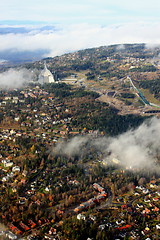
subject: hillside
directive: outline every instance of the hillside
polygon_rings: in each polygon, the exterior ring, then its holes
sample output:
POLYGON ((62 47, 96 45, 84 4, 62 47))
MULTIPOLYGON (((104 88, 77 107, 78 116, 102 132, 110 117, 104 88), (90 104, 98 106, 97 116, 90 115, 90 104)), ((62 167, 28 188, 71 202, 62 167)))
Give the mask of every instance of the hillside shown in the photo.
MULTIPOLYGON (((0 230, 1 235, 8 236, 8 229, 13 239, 36 239, 40 240, 47 239, 73 240, 90 239, 98 240, 127 239, 144 240, 151 237, 156 240, 159 235, 160 177, 159 173, 160 153, 159 149, 160 137, 160 125, 159 118, 149 118, 150 115, 159 115, 159 70, 158 62, 153 61, 154 51, 146 50, 143 45, 127 45, 125 49, 118 50, 117 46, 103 47, 96 49, 85 50, 46 60, 48 67, 59 82, 39 84, 36 80, 19 88, 1 89, 0 95, 0 221, 8 228, 4 232, 0 230)), ((31 71, 25 71, 27 76, 35 68, 40 69, 44 68, 44 60, 26 65, 31 71)))
POLYGON ((150 111, 155 111, 151 114, 157 114, 157 107, 155 108, 146 105, 144 111, 140 110, 144 105, 142 99, 138 97, 131 84, 128 80, 128 76, 130 76, 134 84, 148 100, 150 102, 157 105, 160 105, 160 62, 159 57, 160 49, 159 47, 151 48, 145 46, 145 44, 126 44, 124 45, 120 45, 104 46, 97 48, 88 49, 75 52, 52 58, 47 58, 32 64, 26 64, 26 68, 35 68, 42 69, 44 65, 44 61, 46 61, 48 67, 54 75, 56 79, 79 87, 98 92, 100 95, 99 101, 106 102, 119 109, 122 115, 131 113, 136 114, 142 114, 142 112, 151 115, 150 111))

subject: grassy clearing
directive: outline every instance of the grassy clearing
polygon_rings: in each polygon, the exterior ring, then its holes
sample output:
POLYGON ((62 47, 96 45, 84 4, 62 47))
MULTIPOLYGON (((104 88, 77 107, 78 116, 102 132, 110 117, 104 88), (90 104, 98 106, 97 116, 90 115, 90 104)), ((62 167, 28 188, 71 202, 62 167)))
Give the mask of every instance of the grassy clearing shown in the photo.
POLYGON ((155 104, 160 105, 160 101, 158 101, 155 97, 154 99, 154 95, 150 93, 151 92, 147 89, 140 89, 140 90, 144 95, 146 99, 150 102, 155 104))

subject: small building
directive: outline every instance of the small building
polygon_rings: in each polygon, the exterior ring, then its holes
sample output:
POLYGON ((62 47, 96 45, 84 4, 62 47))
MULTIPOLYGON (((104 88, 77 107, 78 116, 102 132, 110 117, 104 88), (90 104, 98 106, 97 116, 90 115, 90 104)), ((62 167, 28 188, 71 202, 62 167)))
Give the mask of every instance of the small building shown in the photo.
POLYGON ((80 213, 80 214, 77 215, 77 219, 80 220, 86 220, 86 219, 85 215, 84 215, 80 213))
POLYGON ((12 167, 12 172, 20 172, 20 167, 19 166, 16 166, 12 167))
POLYGON ((3 160, 3 162, 2 162, 4 165, 4 167, 12 167, 13 166, 13 162, 12 162, 9 160, 3 160))
POLYGON ((160 230, 160 224, 157 224, 156 227, 157 230, 160 230))
POLYGON ((17 239, 17 236, 11 232, 10 231, 6 233, 6 236, 10 239, 12 240, 17 239))
POLYGON ((9 177, 6 176, 2 178, 2 182, 5 182, 9 180, 9 177))

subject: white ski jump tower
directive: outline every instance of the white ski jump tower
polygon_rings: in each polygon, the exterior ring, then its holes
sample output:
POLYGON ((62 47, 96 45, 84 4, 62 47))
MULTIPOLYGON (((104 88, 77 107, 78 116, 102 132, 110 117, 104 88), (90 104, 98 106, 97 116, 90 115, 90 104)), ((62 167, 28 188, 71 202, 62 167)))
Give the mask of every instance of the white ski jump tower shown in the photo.
POLYGON ((47 67, 46 62, 44 64, 44 70, 42 70, 41 77, 41 82, 44 83, 55 83, 55 79, 54 79, 53 75, 47 67))

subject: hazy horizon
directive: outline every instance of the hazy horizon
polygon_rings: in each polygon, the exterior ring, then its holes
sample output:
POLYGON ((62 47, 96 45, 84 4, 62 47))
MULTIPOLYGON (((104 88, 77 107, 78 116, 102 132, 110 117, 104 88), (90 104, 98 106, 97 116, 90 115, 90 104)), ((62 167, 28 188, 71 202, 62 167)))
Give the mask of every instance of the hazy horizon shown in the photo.
POLYGON ((79 2, 71 0, 67 1, 61 0, 57 2, 49 0, 44 1, 40 0, 31 1, 31 0, 24 1, 14 0, 11 1, 7 0, 0 3, 1 12, 0 21, 0 37, 1 43, 0 48, 0 52, 9 51, 14 54, 20 52, 31 51, 29 52, 41 51, 45 52, 39 57, 52 57, 66 53, 88 48, 97 47, 107 45, 116 44, 137 43, 156 44, 160 44, 160 27, 159 23, 160 19, 159 14, 160 3, 158 0, 148 1, 139 1, 137 0, 129 2, 125 0, 120 1, 116 0, 110 1, 99 0, 88 0, 79 2))

